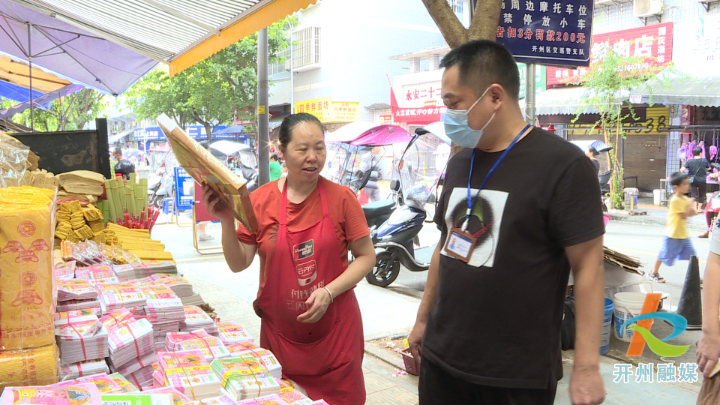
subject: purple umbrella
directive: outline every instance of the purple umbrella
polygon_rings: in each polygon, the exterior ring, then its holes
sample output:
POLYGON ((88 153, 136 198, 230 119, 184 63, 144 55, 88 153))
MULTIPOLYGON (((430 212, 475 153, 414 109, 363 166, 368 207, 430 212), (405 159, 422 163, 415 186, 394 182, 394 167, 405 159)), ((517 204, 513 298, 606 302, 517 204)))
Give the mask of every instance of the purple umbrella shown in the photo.
MULTIPOLYGON (((64 77, 107 94, 118 95, 140 78, 157 64, 154 60, 59 20, 50 16, 19 5, 9 0, 0 0, 0 51, 29 62, 30 66, 35 63, 64 77)), ((32 77, 30 83, 32 88, 32 77)))

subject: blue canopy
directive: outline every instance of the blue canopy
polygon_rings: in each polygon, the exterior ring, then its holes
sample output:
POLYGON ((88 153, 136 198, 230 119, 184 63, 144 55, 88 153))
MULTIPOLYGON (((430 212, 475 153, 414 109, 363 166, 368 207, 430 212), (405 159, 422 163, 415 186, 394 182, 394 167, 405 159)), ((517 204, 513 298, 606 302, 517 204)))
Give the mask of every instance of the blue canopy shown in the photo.
MULTIPOLYGON (((8 82, 0 81, 0 97, 19 102, 25 102, 30 100, 30 89, 16 85, 8 82)), ((32 92, 33 98, 37 99, 44 94, 40 92, 35 90, 32 92)))
POLYGON ((230 134, 238 134, 245 133, 245 126, 232 126, 217 131, 213 133, 213 135, 230 134))

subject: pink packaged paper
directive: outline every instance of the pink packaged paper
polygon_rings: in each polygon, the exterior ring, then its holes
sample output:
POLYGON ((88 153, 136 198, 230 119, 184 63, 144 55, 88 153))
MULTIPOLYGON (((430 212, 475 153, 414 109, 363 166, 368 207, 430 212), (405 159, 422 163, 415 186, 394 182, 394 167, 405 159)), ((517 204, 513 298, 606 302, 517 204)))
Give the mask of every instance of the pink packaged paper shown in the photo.
POLYGON ((160 388, 148 390, 143 391, 143 393, 152 394, 170 394, 173 399, 173 405, 186 405, 193 401, 188 397, 177 390, 173 388, 169 387, 160 388))
POLYGON ((220 396, 206 399, 199 401, 203 403, 201 404, 208 405, 234 405, 237 403, 234 401, 229 397, 225 395, 220 396))
POLYGON ((107 374, 92 375, 94 376, 84 377, 78 378, 76 381, 79 383, 90 383, 95 385, 98 389, 101 394, 116 393, 120 393, 124 390, 107 374))
POLYGON ((221 340, 211 335, 201 329, 188 333, 184 332, 174 333, 168 333, 166 337, 166 347, 169 351, 192 350, 201 350, 205 355, 207 361, 214 359, 230 357, 230 353, 221 340))
POLYGON ((59 388, 55 387, 6 387, 0 399, 1 405, 101 405, 100 393, 95 385, 91 384, 76 384, 76 385, 59 388))
POLYGON ((298 390, 292 389, 277 395, 282 399, 289 404, 294 405, 304 405, 304 404, 312 401, 298 390))
POLYGON ((54 273, 56 280, 61 281, 69 280, 75 278, 76 261, 73 260, 68 262, 60 263, 54 266, 54 273))
POLYGON ((78 279, 85 279, 93 283, 116 283, 120 282, 111 266, 102 265, 102 266, 81 267, 75 269, 75 274, 78 279))
POLYGON ((163 369, 177 367, 181 367, 201 365, 208 365, 204 353, 199 350, 184 350, 186 351, 168 352, 158 352, 157 354, 159 363, 163 369))
POLYGON ((54 313, 55 336, 81 339, 92 336, 100 329, 101 325, 94 311, 89 309, 73 311, 54 313))
POLYGON ((253 336, 248 332, 243 327, 232 322, 222 322, 217 324, 217 327, 220 334, 220 337, 224 344, 234 344, 254 340, 253 336))
POLYGON ((68 380, 49 385, 49 387, 63 388, 64 387, 72 386, 78 383, 75 381, 77 380, 71 379, 69 380, 68 380))
POLYGON ((128 309, 124 308, 120 308, 105 315, 98 320, 110 331, 111 331, 127 323, 133 319, 133 315, 128 309))
POLYGON ((57 285, 58 291, 58 301, 62 302, 76 300, 82 300, 95 299, 98 297, 98 293, 88 280, 82 279, 71 279, 64 281, 59 281, 57 285))
POLYGON ((265 396, 257 398, 243 400, 237 403, 239 405, 290 405, 283 400, 277 395, 273 394, 274 395, 265 396))

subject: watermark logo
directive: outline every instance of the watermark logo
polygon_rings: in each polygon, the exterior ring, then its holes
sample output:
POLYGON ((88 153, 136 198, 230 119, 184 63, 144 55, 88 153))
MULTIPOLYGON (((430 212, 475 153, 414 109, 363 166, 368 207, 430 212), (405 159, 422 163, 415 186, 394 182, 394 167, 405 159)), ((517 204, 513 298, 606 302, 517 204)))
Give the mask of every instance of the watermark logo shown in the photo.
POLYGON ((674 313, 662 312, 656 312, 662 296, 658 293, 647 294, 640 315, 632 318, 624 322, 621 328, 621 334, 625 329, 634 331, 626 356, 633 357, 641 356, 646 344, 652 352, 661 357, 677 357, 686 353, 690 346, 673 345, 665 342, 681 335, 687 329, 687 320, 682 316, 674 313), (661 339, 656 338, 650 331, 653 323, 653 319, 658 319, 666 321, 673 326, 673 332, 665 338, 661 339))
POLYGON ((637 383, 696 383, 699 379, 697 364, 693 363, 681 363, 677 366, 671 363, 660 363, 656 364, 650 363, 640 363, 634 370, 632 364, 615 364, 613 374, 613 383, 629 383, 633 381, 637 383))

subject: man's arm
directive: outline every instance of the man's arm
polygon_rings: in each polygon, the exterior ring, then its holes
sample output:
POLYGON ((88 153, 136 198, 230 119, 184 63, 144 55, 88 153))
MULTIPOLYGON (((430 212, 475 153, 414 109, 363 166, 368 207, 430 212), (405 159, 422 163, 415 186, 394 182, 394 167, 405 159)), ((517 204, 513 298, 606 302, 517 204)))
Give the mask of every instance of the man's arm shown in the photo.
POLYGON ((599 372, 599 352, 604 310, 604 276, 603 253, 603 236, 589 241, 565 248, 573 272, 575 299, 575 317, 576 323, 575 356, 573 372, 570 385, 570 392, 573 403, 586 404, 600 404, 604 400, 605 392, 602 378, 599 372))
POLYGON ((720 320, 719 316, 720 300, 720 255, 710 251, 708 258, 704 278, 704 283, 702 317, 702 335, 698 345, 698 349, 696 355, 699 369, 707 378, 718 362, 720 355, 720 320))
POLYGON ((441 243, 438 243, 431 260, 426 285, 416 318, 416 322, 409 336, 409 346, 416 363, 416 370, 420 370, 421 348, 427 322, 428 315, 437 294, 437 289, 439 274, 439 268, 440 252, 442 248, 441 243))

